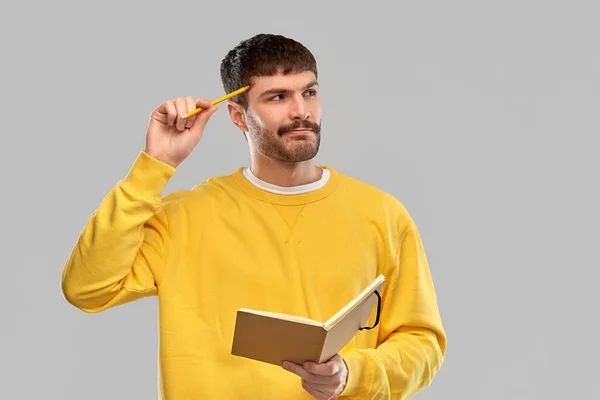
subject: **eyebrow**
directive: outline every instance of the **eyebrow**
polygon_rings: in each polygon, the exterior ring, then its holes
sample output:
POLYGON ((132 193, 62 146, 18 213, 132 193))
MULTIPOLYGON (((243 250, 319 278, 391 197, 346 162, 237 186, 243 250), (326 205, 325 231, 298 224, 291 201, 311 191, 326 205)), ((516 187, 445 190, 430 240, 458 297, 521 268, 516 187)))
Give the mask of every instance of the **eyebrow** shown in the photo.
MULTIPOLYGON (((270 94, 281 93, 290 93, 291 91, 290 89, 278 88, 272 88, 261 93, 259 97, 261 98, 265 96, 270 94)), ((302 89, 304 90, 308 89, 314 86, 318 86, 318 80, 314 80, 310 82, 302 89)))

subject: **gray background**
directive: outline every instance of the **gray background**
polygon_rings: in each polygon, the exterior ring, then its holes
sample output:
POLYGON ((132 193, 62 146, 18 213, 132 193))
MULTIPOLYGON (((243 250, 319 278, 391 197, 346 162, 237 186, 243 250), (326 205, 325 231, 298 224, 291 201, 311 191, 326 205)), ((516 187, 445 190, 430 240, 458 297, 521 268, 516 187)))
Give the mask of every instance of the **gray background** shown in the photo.
MULTIPOLYGON (((599 262, 598 120, 600 77, 598 2, 568 1, 477 1, 301 2, 129 2, 4 2, 0 9, 1 75, 2 270, 0 363, 2 399, 154 399, 157 392, 157 328, 156 299, 147 299, 95 315, 87 315, 66 304, 60 290, 61 269, 86 220, 105 195, 126 173, 142 147, 150 111, 165 99, 188 95, 213 99, 223 95, 218 68, 223 55, 241 40, 260 32, 282 33, 308 45, 318 59, 324 111, 322 149, 317 160, 393 193, 407 206, 420 228, 430 262, 449 339, 448 355, 432 386, 416 397, 420 399, 599 399, 596 293, 599 262)), ((227 173, 249 161, 246 142, 222 108, 211 120, 202 141, 169 184, 166 192, 191 186, 212 175, 227 173)))

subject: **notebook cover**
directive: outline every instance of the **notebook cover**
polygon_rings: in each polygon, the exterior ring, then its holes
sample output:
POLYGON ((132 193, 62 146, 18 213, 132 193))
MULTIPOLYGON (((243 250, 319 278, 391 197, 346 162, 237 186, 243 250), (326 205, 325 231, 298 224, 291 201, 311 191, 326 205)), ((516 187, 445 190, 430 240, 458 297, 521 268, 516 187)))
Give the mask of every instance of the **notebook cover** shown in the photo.
POLYGON ((301 364, 306 361, 317 361, 325 338, 326 332, 323 326, 313 325, 273 318, 241 311, 237 311, 237 315, 231 354, 281 366, 285 360, 301 364))

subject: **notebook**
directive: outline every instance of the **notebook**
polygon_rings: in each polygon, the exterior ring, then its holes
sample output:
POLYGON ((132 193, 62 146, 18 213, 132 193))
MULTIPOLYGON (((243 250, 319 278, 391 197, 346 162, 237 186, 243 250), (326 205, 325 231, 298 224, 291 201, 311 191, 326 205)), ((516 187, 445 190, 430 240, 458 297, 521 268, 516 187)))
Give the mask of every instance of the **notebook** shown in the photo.
POLYGON ((237 313, 231 354, 281 366, 284 361, 290 361, 301 364, 308 360, 318 363, 325 362, 339 352, 359 331, 372 329, 379 324, 382 302, 380 293, 385 282, 385 276, 381 274, 336 313, 326 321, 322 322, 298 316, 244 308, 239 309, 237 313), (375 313, 375 320, 370 326, 366 325, 375 313))

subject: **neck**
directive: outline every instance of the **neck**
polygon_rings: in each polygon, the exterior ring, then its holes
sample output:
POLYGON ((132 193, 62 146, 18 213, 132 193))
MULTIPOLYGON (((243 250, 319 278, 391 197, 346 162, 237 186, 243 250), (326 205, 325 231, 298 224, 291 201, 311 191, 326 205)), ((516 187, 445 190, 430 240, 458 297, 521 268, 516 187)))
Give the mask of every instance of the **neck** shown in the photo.
POLYGON ((316 166, 312 160, 294 163, 292 162, 285 162, 267 157, 261 154, 255 153, 251 155, 251 170, 254 175, 261 180, 277 186, 288 187, 303 185, 318 181, 322 176, 323 170, 316 166))

